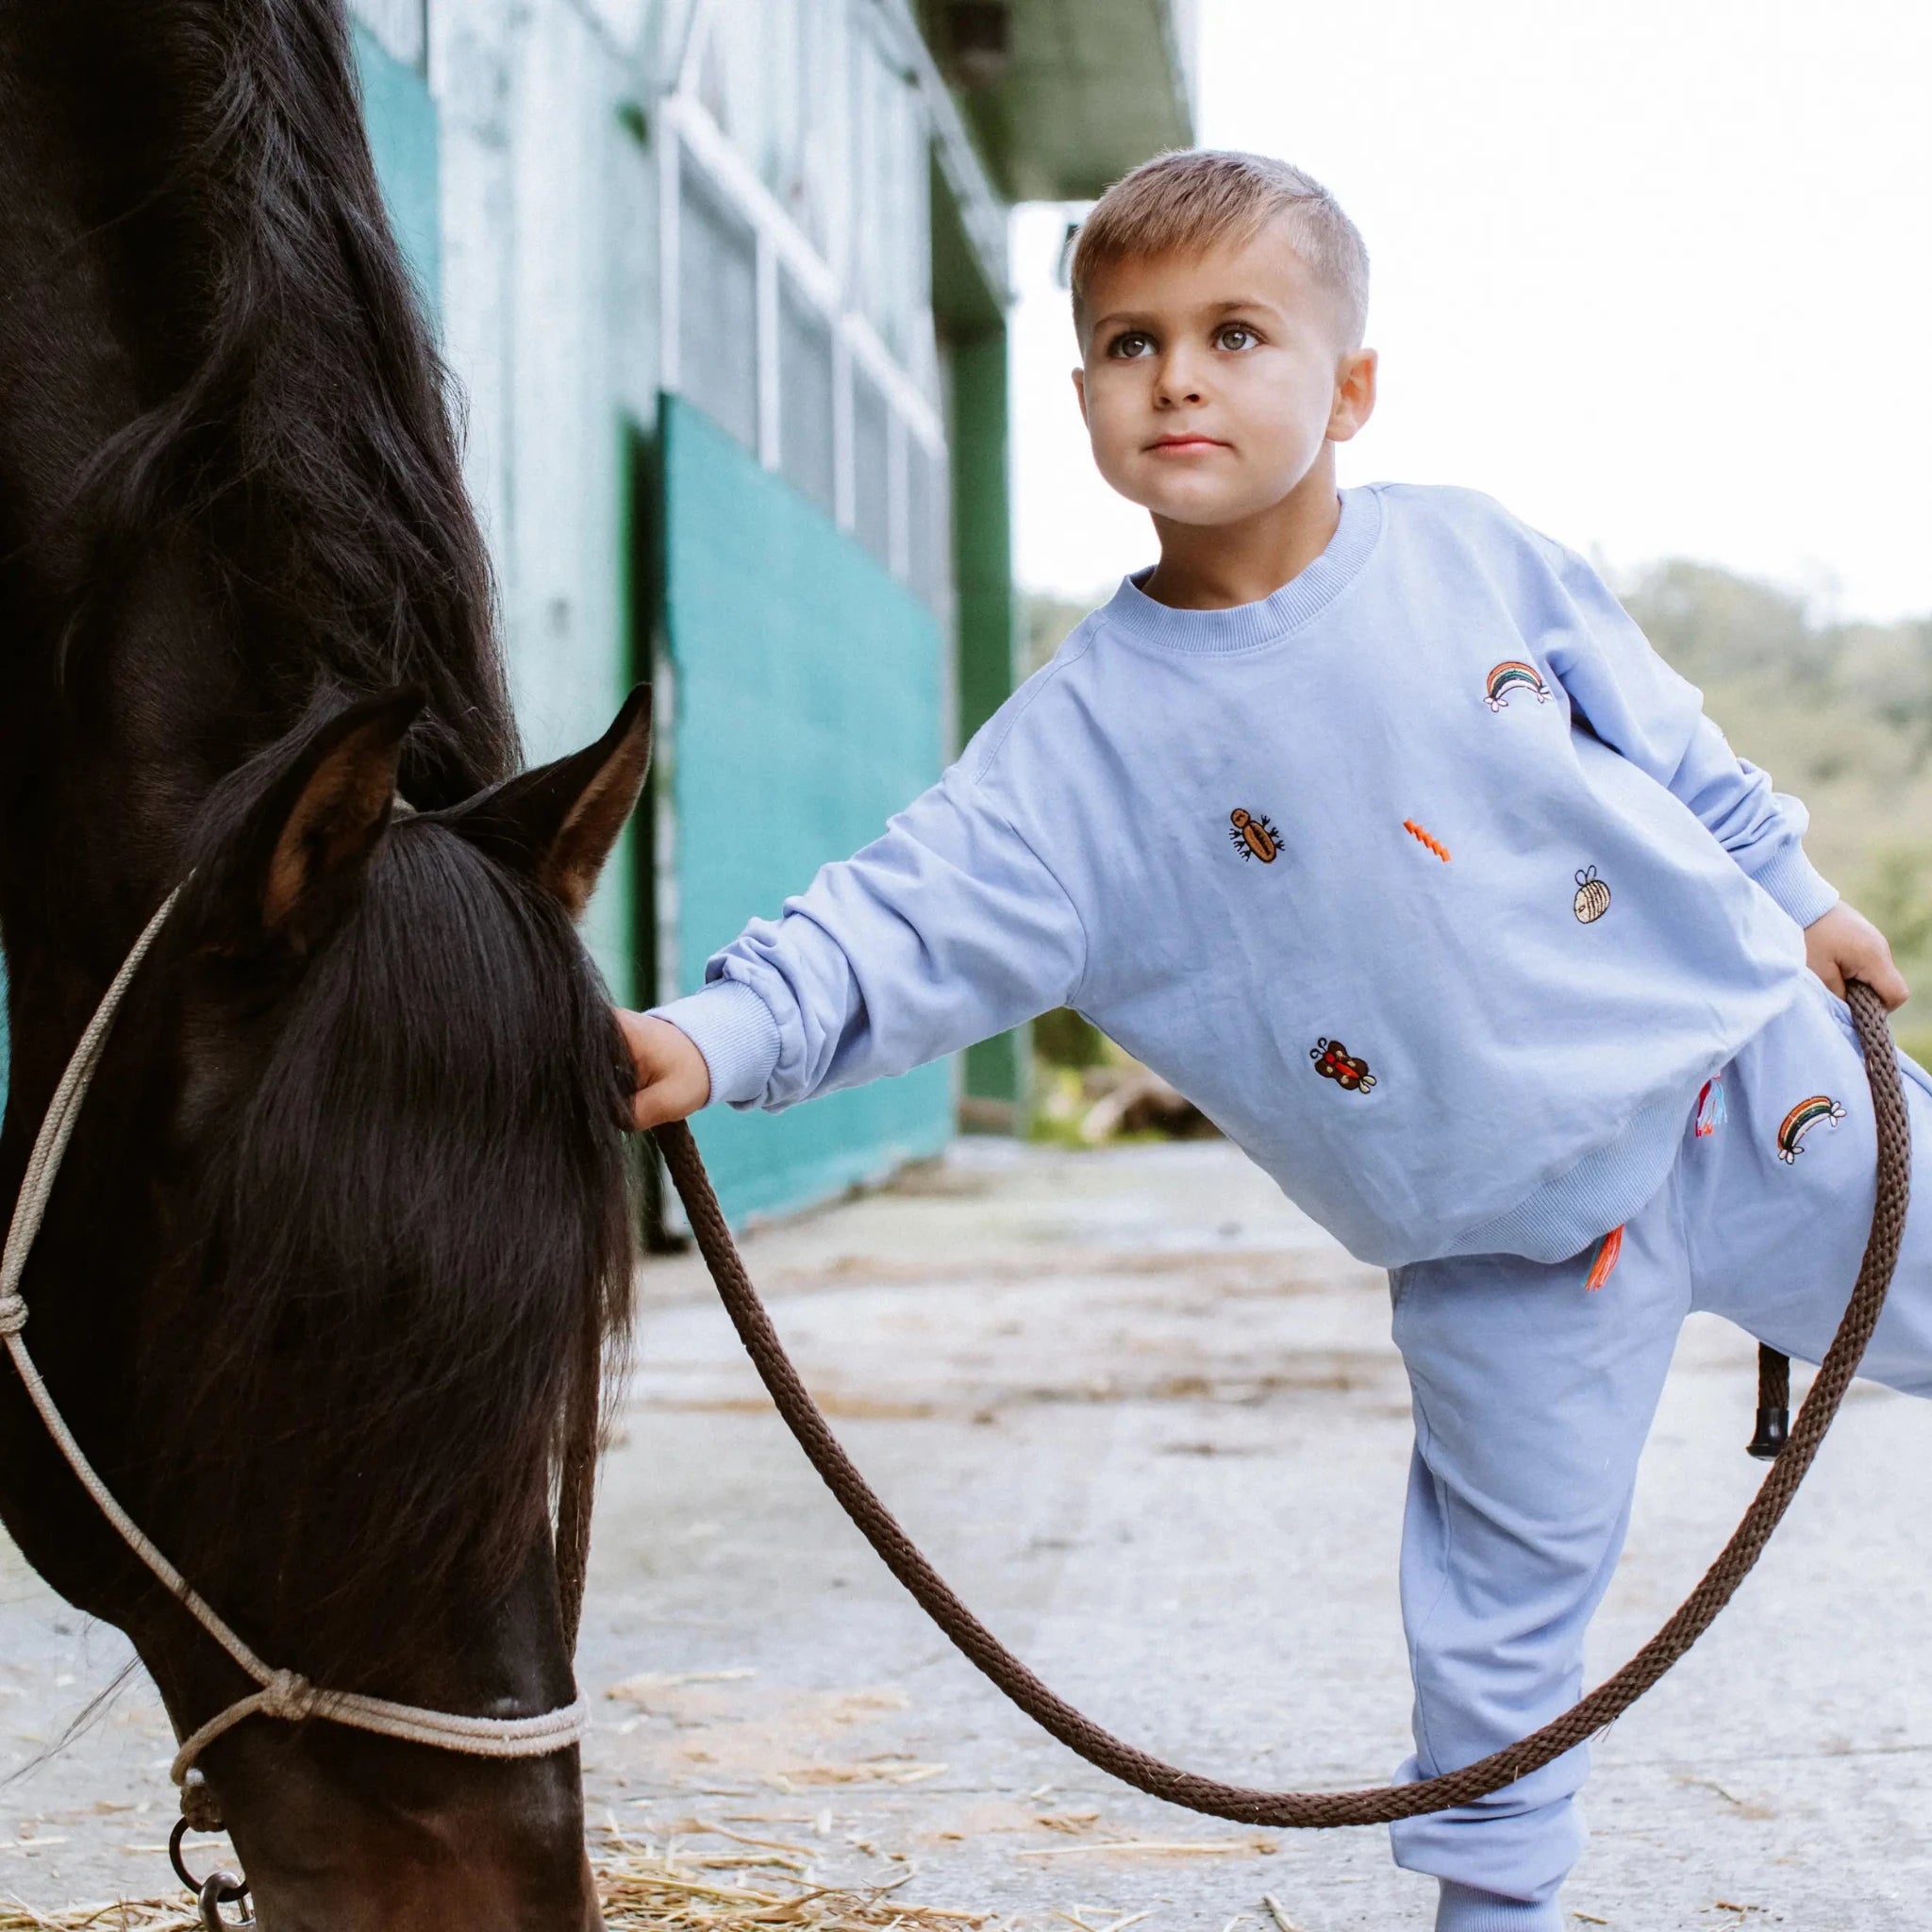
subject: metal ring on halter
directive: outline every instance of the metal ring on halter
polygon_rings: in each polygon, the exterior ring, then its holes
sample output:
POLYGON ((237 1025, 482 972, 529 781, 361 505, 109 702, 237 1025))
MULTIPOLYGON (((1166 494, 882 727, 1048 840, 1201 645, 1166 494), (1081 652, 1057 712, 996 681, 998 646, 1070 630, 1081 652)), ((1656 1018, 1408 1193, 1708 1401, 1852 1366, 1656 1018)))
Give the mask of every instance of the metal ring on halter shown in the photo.
MULTIPOLYGON (((234 1879, 234 1874, 218 1870, 204 1883, 199 1895, 199 1908, 204 1932, 242 1932, 242 1928, 252 1927, 257 1924, 252 1911, 244 1903, 242 1918, 232 1922, 224 1918, 220 1908, 223 1902, 236 1895, 225 1887, 234 1879)), ((245 1882, 237 1881, 241 1887, 240 1896, 245 1898, 247 1890, 245 1882)))
POLYGON ((201 1901, 205 1916, 210 1906, 239 1902, 246 1898, 250 1889, 245 1877, 225 1870, 218 1870, 206 1879, 198 1879, 187 1868, 182 1854, 183 1839, 192 1826, 185 1817, 176 1821, 170 1839, 168 1850, 174 1869, 186 1890, 201 1901))

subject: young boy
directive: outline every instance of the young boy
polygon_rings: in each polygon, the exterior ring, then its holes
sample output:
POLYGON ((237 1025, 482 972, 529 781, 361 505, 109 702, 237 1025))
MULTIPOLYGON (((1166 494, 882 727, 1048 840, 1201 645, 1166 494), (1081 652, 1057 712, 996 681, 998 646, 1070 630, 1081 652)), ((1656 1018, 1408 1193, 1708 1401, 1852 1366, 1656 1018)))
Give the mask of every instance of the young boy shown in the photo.
MULTIPOLYGON (((911 1067, 1065 1003, 1190 1095, 1357 1257, 1389 1269, 1417 1426, 1400 1580, 1415 1682, 1413 1778, 1462 1765, 1537 1727, 1579 1693, 1585 1627, 1619 1557, 1638 1457, 1684 1314, 1713 1307, 1782 1350, 1816 1360, 1855 1280, 1874 1195, 1874 1127, 1842 984, 1856 974, 1894 1007, 1907 996, 1883 937, 1817 875, 1801 850, 1807 812, 1733 752, 1585 562, 1473 491, 1335 485, 1335 453, 1371 416, 1377 360, 1362 344, 1368 264, 1358 233, 1320 185, 1278 161, 1195 152, 1150 161, 1103 196, 1081 232, 1073 268, 1078 395, 1101 475, 1152 514, 1160 558, 1089 618, 881 838, 710 960, 705 989, 627 1026, 644 1125, 719 1101, 774 1108, 911 1067)), ((1395 1826, 1396 1859, 1440 1879, 1440 1932, 1557 1932, 1557 1892, 1581 1848, 1582 1749, 1476 1807, 1395 1826)), ((1932 1393, 1932 1241, 1914 1225, 1865 1373, 1932 1393)), ((1932 1081, 1905 1062, 1918 1146, 1932 1149, 1932 1081)))

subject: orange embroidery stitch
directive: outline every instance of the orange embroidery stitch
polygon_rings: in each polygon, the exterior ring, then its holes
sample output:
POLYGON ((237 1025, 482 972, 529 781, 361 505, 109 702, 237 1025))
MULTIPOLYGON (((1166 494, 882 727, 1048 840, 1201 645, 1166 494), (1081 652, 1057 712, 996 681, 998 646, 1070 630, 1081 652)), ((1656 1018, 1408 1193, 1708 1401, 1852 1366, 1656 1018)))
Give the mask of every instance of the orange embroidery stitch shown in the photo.
POLYGON ((1586 1289, 1591 1291, 1599 1290, 1608 1278, 1619 1259, 1624 1228, 1621 1224, 1608 1232, 1603 1239, 1586 1282, 1586 1289))
POLYGON ((1412 820, 1405 819, 1403 823, 1405 829, 1444 862, 1450 862, 1451 855, 1444 845, 1412 820))

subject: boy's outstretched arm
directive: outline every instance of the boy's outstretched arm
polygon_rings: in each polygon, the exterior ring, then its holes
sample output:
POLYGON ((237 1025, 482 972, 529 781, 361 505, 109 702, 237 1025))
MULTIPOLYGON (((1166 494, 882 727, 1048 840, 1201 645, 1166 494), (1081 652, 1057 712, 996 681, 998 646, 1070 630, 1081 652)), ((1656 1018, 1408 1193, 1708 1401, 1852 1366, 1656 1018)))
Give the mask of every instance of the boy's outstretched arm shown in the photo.
POLYGON ((988 799, 972 774, 969 755, 856 857, 824 867, 807 891, 786 902, 778 920, 758 920, 708 962, 703 988, 649 1014, 619 1014, 638 1074, 637 1125, 653 1126, 715 1102, 776 1110, 824 1091, 899 1074, 1073 1000, 1085 967, 1084 930, 1068 894, 1002 808, 988 799))
POLYGON ((1587 560, 1541 536, 1538 541, 1555 567, 1572 618, 1550 649, 1552 670, 1596 736, 1664 785, 1694 812, 1737 861, 1804 929, 1808 965, 1841 998, 1848 975, 1866 980, 1892 1010, 1909 996, 1883 934, 1820 876, 1802 850, 1809 816, 1799 798, 1774 791, 1766 773, 1737 755, 1703 708, 1701 692, 1662 659, 1587 560))

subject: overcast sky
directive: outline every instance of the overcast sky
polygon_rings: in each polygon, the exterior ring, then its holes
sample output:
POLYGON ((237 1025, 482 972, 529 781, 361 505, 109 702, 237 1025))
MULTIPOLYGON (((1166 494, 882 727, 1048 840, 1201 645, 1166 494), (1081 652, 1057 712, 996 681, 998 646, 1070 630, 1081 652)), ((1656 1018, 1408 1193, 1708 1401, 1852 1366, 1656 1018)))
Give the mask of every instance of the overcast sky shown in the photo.
MULTIPOLYGON (((1884 617, 1932 610, 1932 6, 1919 0, 1381 0, 1370 7, 1202 0, 1200 140, 1282 154, 1324 180, 1364 231, 1375 267, 1369 338, 1384 357, 1378 414, 1343 458, 1343 480, 1455 481, 1489 490, 1529 522, 1623 568, 1666 554, 1704 558, 1807 590, 1825 613, 1884 617)), ((1015 218, 1015 440, 1018 571, 1024 584, 1085 595, 1152 557, 1147 521, 1093 476, 1071 391, 1072 335, 1053 267, 1069 210, 1037 208, 1015 218)))

